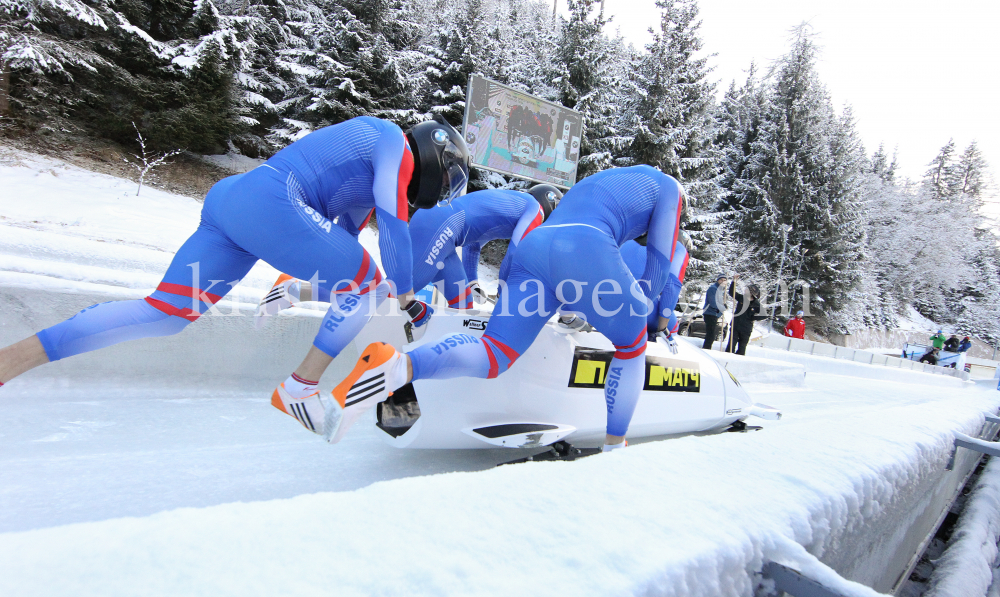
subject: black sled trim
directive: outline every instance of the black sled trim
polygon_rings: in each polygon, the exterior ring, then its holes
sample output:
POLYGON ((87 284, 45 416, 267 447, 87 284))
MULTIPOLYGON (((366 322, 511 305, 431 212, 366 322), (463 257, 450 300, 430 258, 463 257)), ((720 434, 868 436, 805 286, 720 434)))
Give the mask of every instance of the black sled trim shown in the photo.
POLYGON ((384 432, 394 438, 398 437, 409 431, 419 417, 419 403, 412 384, 407 384, 396 390, 386 401, 377 404, 376 411, 377 421, 376 426, 384 432), (411 402, 417 405, 415 416, 406 421, 404 426, 390 426, 383 423, 383 409, 387 402, 392 406, 401 406, 411 402))
POLYGON ((602 453, 602 448, 577 448, 564 441, 560 441, 549 446, 548 450, 538 454, 524 458, 521 458, 498 464, 497 466, 530 462, 557 461, 570 461, 602 453))
POLYGON ((558 429, 557 425, 537 424, 504 424, 474 429, 474 432, 484 437, 492 439, 509 436, 530 433, 536 433, 558 429))

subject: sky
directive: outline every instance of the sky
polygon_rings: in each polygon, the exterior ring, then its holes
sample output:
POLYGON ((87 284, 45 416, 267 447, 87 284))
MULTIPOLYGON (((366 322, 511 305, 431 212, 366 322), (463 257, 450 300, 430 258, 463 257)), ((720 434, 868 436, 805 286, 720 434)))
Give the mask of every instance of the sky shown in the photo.
MULTIPOLYGON (((701 0, 699 4, 705 52, 718 54, 709 61, 721 95, 733 79, 742 84, 752 60, 763 71, 790 48, 790 30, 802 22, 810 23, 820 48, 817 69, 839 112, 848 103, 853 109, 859 133, 869 155, 883 142, 889 155, 897 148, 901 175, 919 180, 938 151, 953 137, 959 152, 976 139, 995 177, 1000 170, 1000 118, 995 107, 1000 97, 1000 34, 996 31, 1000 9, 995 2, 972 0, 890 2, 882 0, 701 0)), ((638 47, 650 41, 649 26, 658 25, 659 11, 652 0, 606 0, 605 12, 613 16, 611 25, 638 47)), ((561 11, 565 9, 565 0, 557 0, 561 11)))

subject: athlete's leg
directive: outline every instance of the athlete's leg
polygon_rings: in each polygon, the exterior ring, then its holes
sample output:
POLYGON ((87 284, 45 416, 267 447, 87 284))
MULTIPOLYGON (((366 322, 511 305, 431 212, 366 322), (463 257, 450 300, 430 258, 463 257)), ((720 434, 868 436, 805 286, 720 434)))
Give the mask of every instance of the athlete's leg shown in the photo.
POLYGON ((461 377, 494 378, 506 371, 521 354, 528 349, 542 328, 554 313, 559 304, 552 289, 541 288, 542 282, 515 261, 508 279, 508 285, 505 292, 509 305, 514 305, 512 311, 507 313, 497 312, 491 317, 482 339, 468 334, 458 333, 445 336, 437 342, 426 344, 408 353, 412 368, 413 379, 443 379, 461 377))
POLYGON ((355 237, 306 205, 300 193, 300 186, 290 174, 262 167, 254 171, 256 179, 252 181, 241 181, 233 190, 246 192, 241 200, 230 199, 218 206, 216 219, 224 221, 225 234, 246 250, 288 275, 311 282, 313 293, 330 299, 331 304, 306 363, 295 372, 306 381, 317 381, 326 367, 353 338, 371 315, 380 297, 385 298, 385 293, 368 296, 383 278, 376 264, 355 237), (255 218, 235 217, 248 212, 255 213, 255 218), (354 294, 354 299, 340 298, 340 294, 354 294), (251 198, 250 190, 258 190, 251 198), (266 187, 266 194, 258 191, 266 187), (345 316, 351 321, 345 324, 345 316))
POLYGON ((291 174, 264 166, 253 171, 256 179, 236 185, 234 191, 244 191, 242 198, 219 203, 216 207, 217 219, 223 221, 226 235, 249 252, 290 276, 311 282, 314 290, 329 292, 331 304, 313 344, 302 363, 272 394, 272 405, 300 421, 307 429, 325 435, 336 426, 337 409, 320 397, 317 388, 322 373, 371 317, 380 302, 388 295, 389 285, 385 283, 378 292, 382 276, 375 262, 354 236, 308 206, 301 193, 301 187, 291 174), (253 213, 253 218, 237 217, 248 212, 253 213))
MULTIPOLYGON (((178 251, 156 292, 143 300, 109 302, 91 306, 72 317, 0 352, 0 382, 5 382, 38 365, 134 339, 170 335, 179 332, 228 292, 230 286, 226 282, 234 283, 244 276, 256 259, 232 243, 216 228, 206 221, 203 209, 203 220, 200 226, 178 251)), ((206 210, 218 195, 227 191, 240 176, 223 179, 213 187, 206 198, 206 210)))
MULTIPOLYGON (((526 313, 522 311, 513 314, 493 315, 482 340, 471 335, 458 333, 445 336, 436 342, 418 347, 407 355, 399 353, 389 345, 379 342, 371 344, 364 350, 353 371, 333 391, 334 398, 344 407, 342 419, 336 429, 327 435, 331 443, 337 443, 362 413, 387 397, 389 393, 415 379, 443 379, 465 376, 469 377, 492 378, 507 370, 520 353, 527 349, 551 314, 542 312, 526 313)), ((515 271, 511 273, 508 293, 518 301, 530 301, 532 295, 550 309, 554 299, 551 294, 538 297, 537 291, 530 293, 527 286, 521 287, 515 271)))
POLYGON ((36 334, 0 350, 0 388, 5 383, 29 370, 49 362, 43 346, 36 334))
POLYGON ((554 245, 549 258, 559 263, 553 267, 564 281, 558 297, 565 305, 562 309, 577 312, 613 343, 616 349, 605 382, 605 396, 607 407, 607 431, 606 446, 617 446, 623 442, 645 381, 645 353, 647 334, 647 315, 652 308, 640 291, 612 239, 600 232, 584 227, 571 227, 562 232, 563 242, 554 245), (583 283, 577 288, 570 288, 570 280, 583 283), (586 259, 579 259, 580 254, 588 255, 586 259), (585 252, 579 247, 588 247, 585 252))
POLYGON ((49 360, 53 361, 102 348, 133 339, 171 335, 179 332, 225 295, 231 287, 243 277, 257 259, 236 246, 211 225, 204 222, 178 251, 157 290, 144 300, 108 302, 86 308, 73 317, 38 333, 38 338, 49 360))
POLYGON ((445 297, 450 308, 461 309, 472 309, 472 299, 462 261, 456 252, 452 253, 442 260, 441 278, 443 282, 445 297))

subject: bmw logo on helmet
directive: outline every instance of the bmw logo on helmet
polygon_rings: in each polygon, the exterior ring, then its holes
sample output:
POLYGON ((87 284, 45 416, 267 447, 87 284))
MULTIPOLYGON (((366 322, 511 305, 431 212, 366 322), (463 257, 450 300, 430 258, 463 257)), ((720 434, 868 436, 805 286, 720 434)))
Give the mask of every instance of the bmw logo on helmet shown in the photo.
POLYGON ((542 208, 544 219, 547 219, 563 196, 562 192, 554 186, 549 184, 539 184, 530 188, 527 192, 532 195, 542 208))

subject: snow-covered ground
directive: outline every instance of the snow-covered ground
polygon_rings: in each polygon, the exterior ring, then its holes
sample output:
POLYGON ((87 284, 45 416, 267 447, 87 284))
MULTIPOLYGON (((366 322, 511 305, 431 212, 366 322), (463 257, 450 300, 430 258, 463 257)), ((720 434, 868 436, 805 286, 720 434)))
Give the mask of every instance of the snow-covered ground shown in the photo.
MULTIPOLYGON (((900 547, 917 544, 976 458, 961 450, 956 472, 945 473, 955 431, 978 436, 986 412, 997 412, 1000 396, 994 389, 918 372, 903 382, 870 376, 836 374, 822 358, 807 359, 805 385, 746 384, 754 400, 781 408, 785 416, 759 432, 684 438, 638 444, 617 452, 569 463, 537 463, 492 468, 515 455, 502 450, 412 451, 389 449, 371 424, 359 424, 341 445, 329 446, 268 405, 268 389, 301 354, 316 318, 288 317, 268 335, 255 332, 245 308, 242 316, 206 318, 172 339, 141 341, 97 355, 86 355, 34 371, 0 390, 0 595, 514 595, 752 595, 763 563, 772 559, 814 575, 854 596, 875 594, 832 573, 888 591, 911 555, 900 547), (255 364, 239 376, 217 370, 220 349, 202 352, 167 385, 156 362, 171 364, 166 350, 193 350, 212 333, 255 364), (290 354, 255 353, 288 344, 290 354)), ((26 154, 6 152, 0 160, 0 301, 51 299, 53 304, 140 297, 154 287, 171 254, 197 225, 199 202, 147 189, 135 198, 133 184, 26 154)), ((0 340, 53 317, 67 317, 7 302, 1 305, 0 340)), ((277 273, 260 263, 236 294, 236 307, 253 305, 277 273)))

